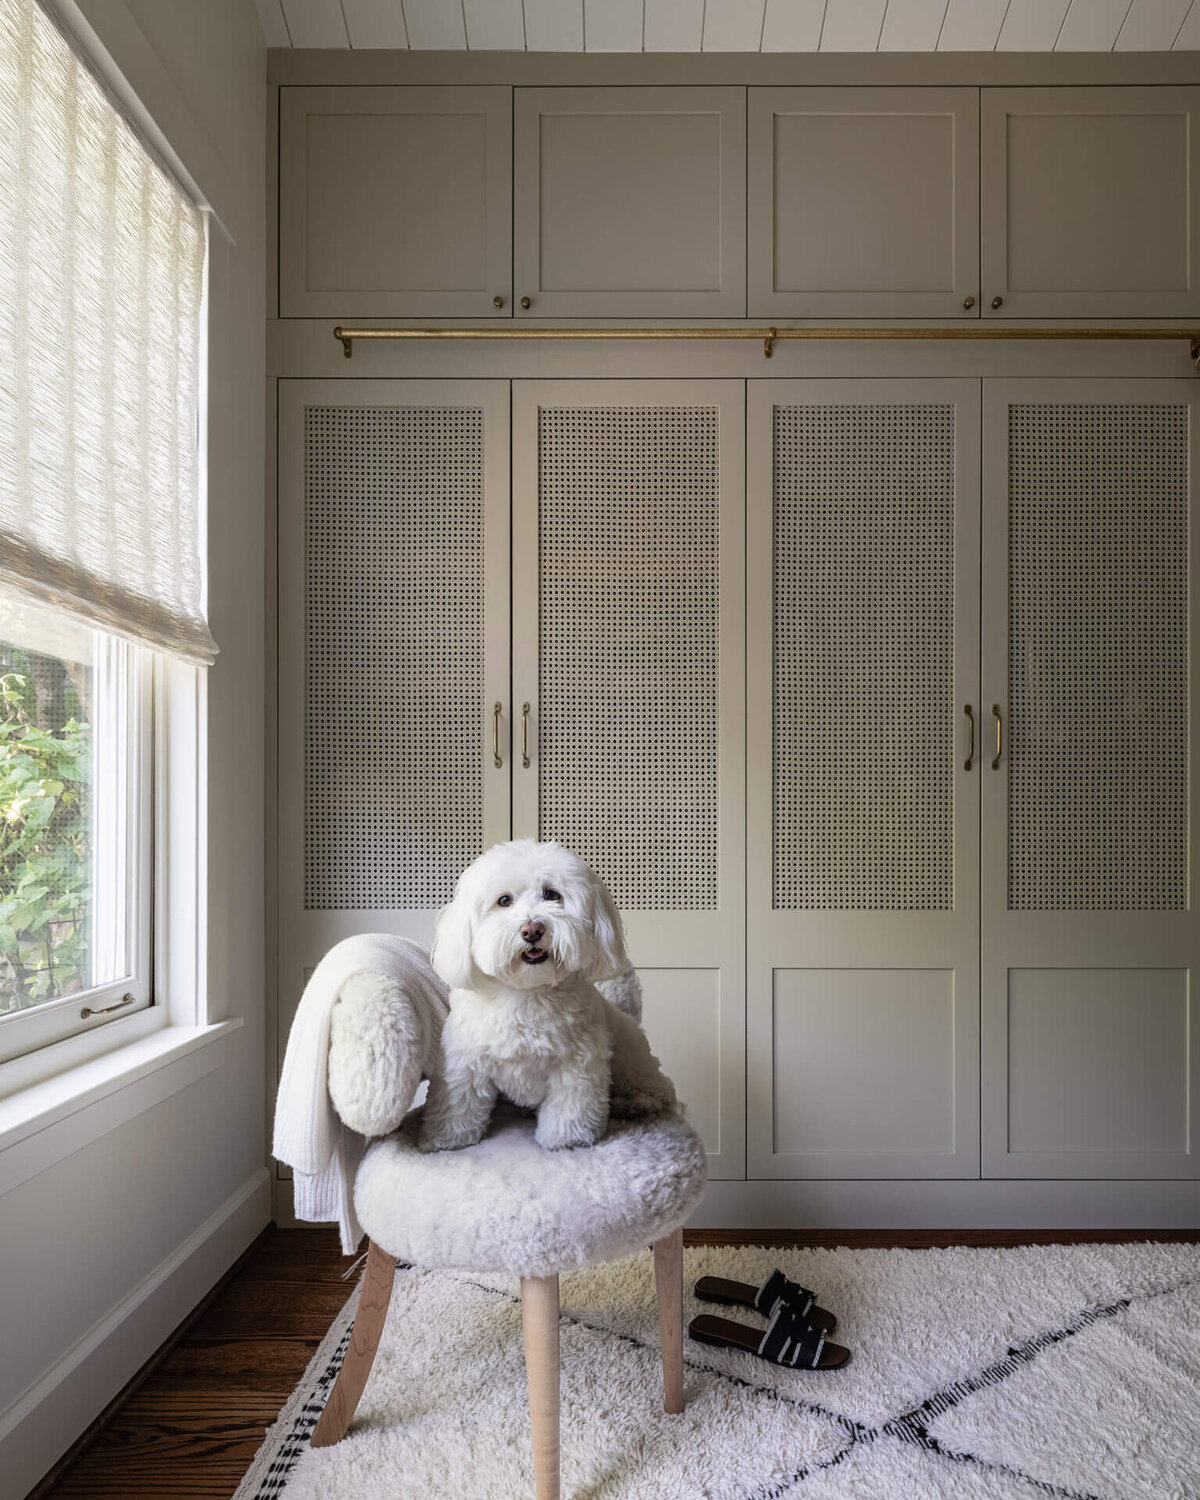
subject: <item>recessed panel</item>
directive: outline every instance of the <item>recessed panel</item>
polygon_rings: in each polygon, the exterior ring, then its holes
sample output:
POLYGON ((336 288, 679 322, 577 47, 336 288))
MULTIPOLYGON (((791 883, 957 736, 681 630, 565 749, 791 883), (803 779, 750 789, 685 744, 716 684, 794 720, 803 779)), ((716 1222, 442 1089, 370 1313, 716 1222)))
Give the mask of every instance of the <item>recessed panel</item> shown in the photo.
POLYGON ((1029 911, 1165 911, 1185 909, 1187 898, 1188 804, 1189 411, 1186 403, 1014 402, 1008 407, 1009 557, 1008 895, 1010 909, 1029 911))
POLYGON ((1009 115, 1007 121, 1007 276, 1011 292, 1118 292, 1132 290, 1187 293, 1189 289, 1189 211, 1188 114, 1105 114, 1091 113, 1009 115))
POLYGON ((716 113, 544 114, 540 122, 540 284, 543 291, 717 291, 721 284, 721 114, 716 113))
POLYGON ((951 1153, 954 1148, 954 976, 951 970, 778 969, 773 976, 773 1149, 776 1155, 951 1153))
POLYGON ((312 292, 410 290, 439 291, 486 290, 488 270, 486 225, 487 115, 481 114, 314 114, 308 115, 304 289, 312 292))
POLYGON ((449 900, 457 873, 482 849, 484 794, 479 715, 485 697, 484 412, 468 408, 309 406, 305 413, 304 906, 309 910, 430 908, 449 900))
POLYGON ((879 113, 780 113, 774 120, 774 290, 791 292, 866 291, 953 291, 955 283, 955 123, 953 114, 889 114, 882 108, 879 113))
MULTIPOLYGON (((544 406, 538 413, 538 552, 539 720, 537 724, 539 835, 565 843, 602 873, 622 910, 710 910, 718 908, 720 738, 720 412, 718 406, 544 406)), ((536 542, 516 535, 516 548, 536 542)))
POLYGON ((720 1124, 720 973, 717 969, 643 968, 637 970, 643 986, 643 1025, 652 1048, 675 1085, 679 1097, 686 1105, 687 1117, 700 1134, 710 1155, 721 1151, 720 1124))
POLYGON ((1186 1153, 1188 1129, 1188 971, 1181 969, 1039 969, 1010 969, 1008 979, 1008 1143, 1010 1152, 1145 1153, 1186 1153))
POLYGON ((773 420, 774 589, 773 772, 773 907, 777 910, 951 910, 954 898, 955 411, 952 404, 841 404, 776 405, 773 420))

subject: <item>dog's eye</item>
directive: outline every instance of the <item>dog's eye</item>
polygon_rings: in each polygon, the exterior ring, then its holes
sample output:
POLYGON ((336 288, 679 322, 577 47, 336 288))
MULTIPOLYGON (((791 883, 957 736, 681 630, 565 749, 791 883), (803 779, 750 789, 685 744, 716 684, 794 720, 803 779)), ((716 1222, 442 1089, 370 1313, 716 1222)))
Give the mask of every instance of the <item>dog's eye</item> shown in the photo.
POLYGON ((508 894, 502 894, 497 900, 496 905, 499 907, 509 907, 512 903, 512 897, 508 894))
POLYGON ((542 899, 545 901, 554 901, 561 902, 562 898, 560 893, 551 887, 547 886, 542 889, 542 899))

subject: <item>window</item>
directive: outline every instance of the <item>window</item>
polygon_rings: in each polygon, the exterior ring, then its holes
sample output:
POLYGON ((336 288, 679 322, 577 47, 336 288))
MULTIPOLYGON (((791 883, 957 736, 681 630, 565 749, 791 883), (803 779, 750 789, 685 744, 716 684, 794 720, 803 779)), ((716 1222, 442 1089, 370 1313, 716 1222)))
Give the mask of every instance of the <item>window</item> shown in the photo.
POLYGON ((154 685, 178 680, 177 664, 205 667, 216 654, 204 612, 202 484, 203 320, 207 230, 205 215, 151 151, 38 0, 0 0, 0 242, 0 1064, 86 1028, 106 1025, 154 1003, 151 965, 155 899, 173 899, 153 870, 154 685))
POLYGON ((150 702, 146 653, 130 643, 53 613, 0 599, 0 1061, 60 1038, 95 1016, 129 1013, 150 1003, 150 702))

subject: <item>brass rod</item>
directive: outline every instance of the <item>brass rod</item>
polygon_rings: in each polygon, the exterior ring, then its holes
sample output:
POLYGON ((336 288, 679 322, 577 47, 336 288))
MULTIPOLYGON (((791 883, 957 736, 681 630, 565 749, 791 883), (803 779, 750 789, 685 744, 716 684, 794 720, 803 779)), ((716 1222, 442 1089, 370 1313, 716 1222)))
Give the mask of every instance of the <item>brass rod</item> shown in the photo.
POLYGON ((1066 328, 991 326, 907 327, 658 327, 447 327, 359 328, 338 326, 332 330, 349 359, 354 340, 475 340, 638 341, 642 340, 761 341, 767 358, 775 341, 925 341, 948 340, 1012 341, 1189 341, 1193 359, 1200 358, 1200 329, 1175 327, 1066 328))

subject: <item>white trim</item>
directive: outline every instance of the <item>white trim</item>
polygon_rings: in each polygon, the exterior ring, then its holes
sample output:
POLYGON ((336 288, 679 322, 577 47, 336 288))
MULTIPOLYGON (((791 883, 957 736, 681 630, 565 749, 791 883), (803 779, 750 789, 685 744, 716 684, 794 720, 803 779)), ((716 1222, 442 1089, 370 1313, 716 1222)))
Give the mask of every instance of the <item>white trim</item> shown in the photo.
MULTIPOLYGON (((692 1229, 829 1231, 848 1230, 1065 1230, 1079 1228, 1099 1230, 1194 1230, 1200 1223, 1200 1183, 1175 1180, 1121 1181, 1071 1180, 1067 1181, 951 1180, 710 1181, 700 1205, 685 1227, 692 1229)), ((280 1228, 318 1229, 328 1227, 295 1218, 292 1180, 278 1176, 272 1183, 274 1220, 280 1228)))
POLYGON ((5 1477, 6 1493, 24 1494, 182 1321, 269 1220, 269 1177, 265 1167, 252 1174, 202 1223, 0 1414, 0 1471, 5 1477))
POLYGON ((225 1059, 225 1039, 244 1024, 240 1017, 211 1026, 165 1027, 96 1059, 24 1088, 0 1103, 0 1196, 215 1070, 225 1059))
MULTIPOLYGON (((1200 1182, 1177 1180, 1018 1180, 1014 1179, 838 1180, 709 1181, 704 1199, 689 1222, 689 1228, 757 1230, 922 1229, 941 1230, 996 1229, 1194 1229, 1200 1222, 1200 1182)), ((290 1200, 291 1182, 275 1183, 279 1223, 284 1224, 283 1209, 290 1200)))
POLYGON ((155 837, 154 864, 154 999, 176 1026, 203 1026, 209 1019, 207 1000, 207 741, 207 670, 159 655, 155 660, 154 815, 155 837))

